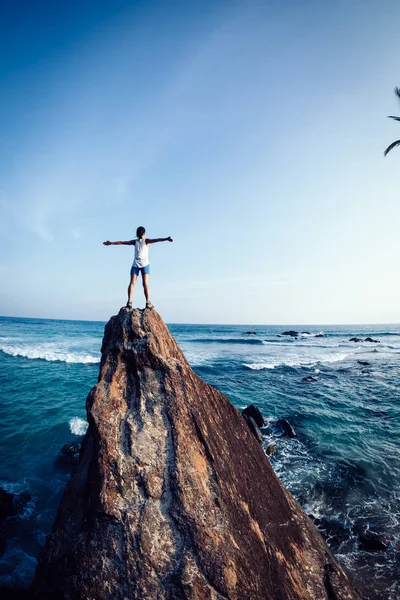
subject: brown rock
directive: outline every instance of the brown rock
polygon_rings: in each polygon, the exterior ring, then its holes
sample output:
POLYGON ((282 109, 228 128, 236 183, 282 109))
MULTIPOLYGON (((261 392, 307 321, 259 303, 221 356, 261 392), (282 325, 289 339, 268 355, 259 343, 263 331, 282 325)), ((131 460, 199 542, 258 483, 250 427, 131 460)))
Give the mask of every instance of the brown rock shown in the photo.
POLYGON ((266 453, 267 455, 271 455, 275 453, 276 451, 276 446, 273 444, 269 444, 266 449, 266 453))
POLYGON ((106 324, 99 381, 87 398, 88 430, 83 441, 78 468, 64 493, 56 520, 39 563, 32 589, 35 598, 110 600, 114 599, 157 600, 290 600, 359 599, 358 595, 311 521, 277 478, 261 446, 253 436, 241 415, 225 396, 205 383, 193 372, 159 315, 153 310, 122 310, 106 324))

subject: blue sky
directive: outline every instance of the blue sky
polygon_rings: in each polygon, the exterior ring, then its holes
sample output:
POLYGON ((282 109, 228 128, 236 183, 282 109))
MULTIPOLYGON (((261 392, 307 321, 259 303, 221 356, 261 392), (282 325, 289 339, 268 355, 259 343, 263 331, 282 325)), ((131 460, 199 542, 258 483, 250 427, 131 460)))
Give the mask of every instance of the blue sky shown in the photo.
MULTIPOLYGON (((132 239, 138 225, 145 225, 149 237, 172 236, 175 242, 150 247, 152 301, 167 322, 256 323, 391 323, 399 321, 400 287, 398 278, 400 205, 399 201, 400 149, 383 158, 384 147, 400 136, 400 124, 385 117, 400 112, 393 88, 400 84, 398 31, 400 20, 400 4, 395 0, 193 1, 29 1, 2 3, 0 19, 0 235, 0 315, 106 320, 125 303, 132 255, 131 247, 103 247, 102 241, 132 239)), ((137 287, 133 305, 144 306, 142 289, 137 287)))

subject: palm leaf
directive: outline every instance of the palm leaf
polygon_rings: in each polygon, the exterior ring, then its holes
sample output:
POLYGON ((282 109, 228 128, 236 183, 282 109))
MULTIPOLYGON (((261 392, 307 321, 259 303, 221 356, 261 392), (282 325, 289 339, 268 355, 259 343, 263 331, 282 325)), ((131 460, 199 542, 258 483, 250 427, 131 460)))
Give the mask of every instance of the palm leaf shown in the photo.
POLYGON ((400 121, 400 117, 394 116, 388 116, 388 118, 395 119, 393 120, 400 121))
POLYGON ((385 156, 395 147, 400 145, 400 140, 397 140, 388 146, 384 152, 384 156, 385 156))
POLYGON ((399 87, 395 87, 395 90, 394 90, 397 96, 400 98, 400 89, 399 87))

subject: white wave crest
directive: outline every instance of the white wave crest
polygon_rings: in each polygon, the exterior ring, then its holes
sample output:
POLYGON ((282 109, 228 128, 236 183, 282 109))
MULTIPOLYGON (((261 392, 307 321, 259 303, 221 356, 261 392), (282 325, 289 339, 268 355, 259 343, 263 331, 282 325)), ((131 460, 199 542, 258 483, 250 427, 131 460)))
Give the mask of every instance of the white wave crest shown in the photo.
POLYGON ((280 364, 276 363, 244 363, 243 367, 244 366, 252 370, 275 369, 274 368, 280 364))
POLYGON ((57 361, 68 363, 95 364, 100 362, 100 357, 85 353, 75 352, 70 352, 57 349, 56 347, 43 344, 39 344, 36 346, 28 346, 12 344, 4 344, 0 344, 0 350, 6 354, 16 357, 18 356, 30 359, 39 359, 52 362, 57 361))
POLYGON ((84 420, 83 419, 76 416, 71 419, 70 418, 69 424, 71 433, 75 435, 80 436, 84 435, 86 432, 88 427, 88 423, 84 420))
MULTIPOLYGON (((298 347, 317 348, 336 348, 344 344, 334 343, 325 343, 323 342, 319 343, 295 341, 288 342, 282 341, 271 341, 265 340, 261 342, 264 345, 270 345, 276 348, 277 347, 285 346, 294 348, 298 347)), ((345 347, 350 346, 351 348, 351 344, 346 344, 345 347)), ((307 340, 307 337, 303 338, 307 340)), ((309 338, 312 336, 308 336, 309 338)))
POLYGON ((324 358, 316 359, 309 361, 300 360, 296 360, 284 362, 274 362, 245 363, 242 365, 252 370, 273 369, 277 367, 314 367, 318 364, 323 363, 332 363, 339 362, 345 360, 348 356, 348 354, 342 353, 334 353, 336 354, 329 355, 324 358))

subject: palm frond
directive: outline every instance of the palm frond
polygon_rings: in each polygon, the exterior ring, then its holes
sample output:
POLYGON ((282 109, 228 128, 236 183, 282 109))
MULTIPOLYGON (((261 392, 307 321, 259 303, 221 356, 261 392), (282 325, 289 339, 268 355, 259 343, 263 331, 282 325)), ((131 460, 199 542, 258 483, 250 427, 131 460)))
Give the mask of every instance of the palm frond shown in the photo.
POLYGON ((385 156, 395 147, 400 145, 400 140, 397 140, 388 146, 384 152, 384 156, 385 156))
POLYGON ((397 96, 400 98, 400 89, 399 87, 395 87, 395 90, 394 90, 397 96))
POLYGON ((388 118, 395 119, 393 120, 400 121, 400 117, 394 116, 388 116, 388 118))

